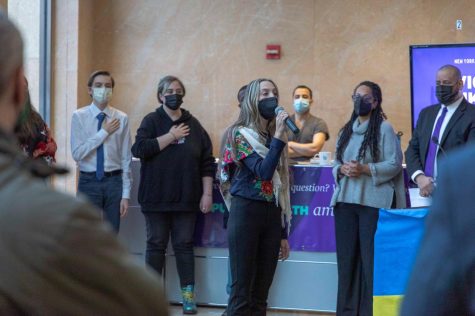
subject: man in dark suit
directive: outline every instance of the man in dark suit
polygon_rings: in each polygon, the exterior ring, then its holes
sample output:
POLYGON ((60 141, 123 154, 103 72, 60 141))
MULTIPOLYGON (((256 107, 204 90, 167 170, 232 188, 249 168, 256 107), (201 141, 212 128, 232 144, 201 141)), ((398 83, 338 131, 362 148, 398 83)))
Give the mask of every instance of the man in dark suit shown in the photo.
POLYGON ((417 123, 405 154, 408 173, 420 189, 420 195, 426 197, 432 195, 437 174, 437 157, 444 155, 455 148, 475 139, 475 107, 466 101, 462 94, 463 82, 460 70, 452 65, 444 65, 437 71, 436 84, 436 96, 440 103, 426 107, 421 111, 417 123))
POLYGON ((474 189, 475 185, 475 170, 474 166, 475 146, 471 146, 455 152, 447 159, 442 159, 438 188, 434 195, 434 202, 426 221, 426 229, 412 273, 402 306, 401 315, 406 316, 471 315, 475 315, 475 213, 474 209, 475 201, 474 189))

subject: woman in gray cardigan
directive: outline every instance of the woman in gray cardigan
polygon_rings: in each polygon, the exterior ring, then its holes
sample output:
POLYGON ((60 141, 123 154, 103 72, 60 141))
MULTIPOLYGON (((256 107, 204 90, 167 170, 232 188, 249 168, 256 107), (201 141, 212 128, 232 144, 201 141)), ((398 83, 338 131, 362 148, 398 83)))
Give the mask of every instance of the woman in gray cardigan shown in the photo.
POLYGON ((340 131, 336 152, 336 163, 333 172, 337 186, 331 201, 334 207, 338 269, 338 282, 337 315, 372 315, 374 237, 380 208, 405 207, 405 199, 402 174, 402 153, 398 139, 391 125, 387 122, 381 106, 382 100, 381 88, 375 83, 366 81, 359 84, 355 89, 353 94, 354 110, 350 119, 340 131))

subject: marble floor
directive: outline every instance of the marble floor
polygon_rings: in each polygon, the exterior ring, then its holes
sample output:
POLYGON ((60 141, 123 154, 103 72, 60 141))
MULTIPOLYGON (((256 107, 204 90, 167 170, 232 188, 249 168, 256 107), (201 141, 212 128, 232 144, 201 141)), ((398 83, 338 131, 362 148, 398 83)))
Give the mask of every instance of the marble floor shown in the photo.
MULTIPOLYGON (((289 311, 275 310, 271 310, 267 312, 267 316, 335 316, 335 313, 323 313, 311 312, 289 311)), ((224 310, 223 308, 219 307, 199 307, 197 315, 210 316, 221 316, 224 310)), ((181 306, 173 305, 170 308, 170 316, 176 316, 183 315, 181 306)))

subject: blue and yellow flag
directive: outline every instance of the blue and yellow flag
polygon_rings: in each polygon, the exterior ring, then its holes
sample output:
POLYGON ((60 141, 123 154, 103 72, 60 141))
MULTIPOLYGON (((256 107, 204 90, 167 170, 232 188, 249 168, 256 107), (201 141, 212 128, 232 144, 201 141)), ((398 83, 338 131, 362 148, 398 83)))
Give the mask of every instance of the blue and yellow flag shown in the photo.
POLYGON ((419 245, 424 229, 424 220, 428 212, 428 209, 395 209, 391 210, 381 209, 379 212, 379 217, 377 229, 375 236, 374 263, 373 316, 395 316, 399 314, 399 308, 414 261, 418 250, 419 245))

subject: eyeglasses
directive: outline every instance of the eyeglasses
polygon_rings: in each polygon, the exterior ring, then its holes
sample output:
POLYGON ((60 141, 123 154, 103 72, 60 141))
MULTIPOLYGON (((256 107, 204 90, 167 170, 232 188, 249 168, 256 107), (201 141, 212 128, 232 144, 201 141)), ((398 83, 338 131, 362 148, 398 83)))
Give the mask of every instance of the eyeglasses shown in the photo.
POLYGON ((375 98, 370 95, 363 95, 363 96, 359 94, 355 94, 351 96, 353 102, 360 98, 362 101, 370 103, 373 102, 374 99, 375 98))

